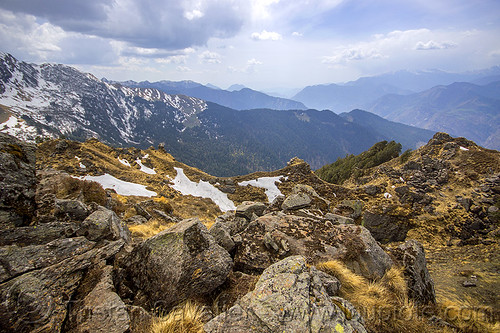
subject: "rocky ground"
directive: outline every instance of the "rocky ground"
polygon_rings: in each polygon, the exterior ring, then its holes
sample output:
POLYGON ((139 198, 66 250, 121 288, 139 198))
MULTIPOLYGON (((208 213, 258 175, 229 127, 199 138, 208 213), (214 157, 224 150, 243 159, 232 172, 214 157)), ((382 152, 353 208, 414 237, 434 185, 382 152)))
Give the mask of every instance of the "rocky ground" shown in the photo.
MULTIPOLYGON (((498 267, 500 163, 499 152, 482 148, 469 141, 439 133, 427 145, 412 153, 407 160, 397 158, 342 186, 325 183, 315 176, 304 161, 294 159, 284 168, 271 173, 259 173, 233 178, 216 178, 178 162, 161 147, 146 150, 109 148, 93 139, 84 143, 59 140, 45 142, 36 147, 0 133, 0 327, 4 332, 143 332, 159 311, 165 313, 188 299, 205 306, 204 327, 205 332, 350 332, 381 331, 345 298, 339 278, 314 268, 321 263, 336 259, 365 281, 384 281, 392 268, 403 270, 406 284, 403 300, 419 307, 437 308, 436 299, 469 297, 480 304, 498 307, 498 267), (179 167, 191 181, 206 187, 210 184, 233 202, 236 209, 225 212, 211 199, 182 194, 171 186, 179 167), (157 194, 150 198, 122 194, 70 176, 97 176, 107 174, 128 182, 145 185, 157 194), (280 194, 270 202, 268 189, 240 184, 270 176, 280 194), (143 229, 154 230, 148 235, 136 232, 143 229)), ((459 329, 434 310, 419 319, 431 330, 459 329)))

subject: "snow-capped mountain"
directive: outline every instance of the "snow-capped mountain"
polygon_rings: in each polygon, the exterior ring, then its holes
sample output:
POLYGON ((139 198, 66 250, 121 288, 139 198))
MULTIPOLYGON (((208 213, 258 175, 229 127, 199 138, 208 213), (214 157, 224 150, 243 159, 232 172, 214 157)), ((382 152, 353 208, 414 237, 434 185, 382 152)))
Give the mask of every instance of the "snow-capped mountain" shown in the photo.
POLYGON ((90 74, 81 72, 69 66, 52 64, 34 65, 17 60, 9 54, 0 54, 0 103, 4 112, 4 118, 10 117, 5 126, 9 127, 6 131, 31 141, 37 136, 66 136, 84 139, 95 137, 113 144, 142 144, 155 141, 147 131, 151 126, 171 130, 181 131, 199 122, 196 116, 207 108, 207 103, 197 98, 179 95, 169 95, 155 89, 130 88, 119 85, 112 85, 102 81, 90 74))

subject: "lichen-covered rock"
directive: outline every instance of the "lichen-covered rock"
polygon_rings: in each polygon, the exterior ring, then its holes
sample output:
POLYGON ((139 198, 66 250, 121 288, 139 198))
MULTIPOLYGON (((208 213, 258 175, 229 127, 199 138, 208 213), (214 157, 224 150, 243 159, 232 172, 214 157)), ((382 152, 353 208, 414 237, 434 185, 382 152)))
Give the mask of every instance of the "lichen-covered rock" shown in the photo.
POLYGON ((393 253, 395 256, 401 263, 404 268, 404 273, 408 286, 408 294, 409 298, 414 300, 416 303, 421 304, 435 303, 435 296, 434 283, 427 268, 424 248, 417 240, 410 240, 397 247, 397 248, 393 253))
POLYGON ((35 214, 35 193, 37 180, 35 173, 35 146, 24 142, 4 133, 0 133, 0 220, 0 228, 3 229, 17 226, 28 225, 32 220, 35 214))
POLYGON ((68 238, 76 236, 76 233, 79 227, 78 224, 66 222, 51 222, 49 223, 44 223, 30 226, 13 228, 13 229, 0 230, 0 246, 9 245, 14 244, 20 246, 45 244, 51 241, 61 238, 68 238))
POLYGON ((357 273, 369 278, 380 278, 393 264, 390 258, 377 243, 365 227, 354 225, 334 225, 330 222, 318 218, 283 214, 285 213, 273 213, 261 217, 250 223, 246 229, 238 235, 241 237, 241 244, 237 247, 234 258, 236 268, 248 273, 261 272, 272 264, 288 256, 297 255, 303 255, 311 263, 336 259, 342 260, 357 273))
POLYGON ((125 332, 130 328, 130 318, 126 306, 121 299, 115 292, 113 282, 113 268, 110 266, 101 267, 97 266, 86 275, 78 289, 76 298, 72 301, 65 327, 65 331, 73 333, 98 332, 114 332, 118 333, 125 332))
POLYGON ((82 223, 80 228, 77 232, 78 235, 82 235, 91 240, 95 241, 104 240, 102 239, 115 240, 122 239, 127 242, 130 240, 130 232, 126 224, 122 222, 114 212, 106 208, 101 206, 94 212, 87 217, 82 223))
POLYGON ((233 266, 232 260, 229 254, 225 249, 218 245, 207 229, 197 218, 181 221, 176 225, 148 239, 139 245, 127 256, 120 261, 125 270, 127 279, 131 289, 136 290, 138 294, 134 301, 136 305, 143 305, 149 308, 158 307, 168 310, 177 304, 189 298, 209 293, 222 284, 226 279, 233 266))
POLYGON ((327 294, 318 270, 313 267, 308 267, 305 258, 298 256, 293 256, 278 262, 267 268, 260 277, 253 291, 247 294, 231 308, 205 324, 204 328, 207 333, 240 332, 342 332, 348 333, 355 332, 361 333, 366 331, 361 317, 352 306, 343 306, 346 301, 339 298, 333 298, 327 294))

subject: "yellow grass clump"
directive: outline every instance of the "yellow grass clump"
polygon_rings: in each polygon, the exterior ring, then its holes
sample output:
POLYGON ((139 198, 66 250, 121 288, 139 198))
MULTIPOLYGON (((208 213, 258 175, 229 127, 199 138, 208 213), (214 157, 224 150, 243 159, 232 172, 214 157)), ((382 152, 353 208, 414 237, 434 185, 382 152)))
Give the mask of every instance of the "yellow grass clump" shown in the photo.
POLYGON ((495 333, 500 332, 500 322, 497 321, 499 314, 499 312, 491 307, 478 305, 475 301, 469 299, 465 301, 447 299, 438 303, 438 311, 439 315, 442 319, 456 327, 459 332, 474 333, 495 333))
POLYGON ((202 323, 203 310, 201 306, 191 301, 188 301, 181 305, 175 308, 165 316, 162 316, 155 319, 151 327, 151 333, 203 333, 203 321, 202 323))
POLYGON ((173 223, 162 223, 162 221, 155 219, 153 219, 144 224, 128 226, 133 238, 134 237, 145 239, 149 238, 155 235, 164 230, 169 228, 175 224, 173 223))
POLYGON ((365 327, 371 332, 414 332, 437 331, 426 322, 426 319, 419 316, 417 307, 407 298, 407 287, 401 269, 394 267, 388 270, 382 279, 372 282, 363 277, 352 272, 341 261, 329 261, 317 265, 317 268, 338 278, 341 283, 340 296, 348 300, 356 307, 363 317, 365 321, 365 327))

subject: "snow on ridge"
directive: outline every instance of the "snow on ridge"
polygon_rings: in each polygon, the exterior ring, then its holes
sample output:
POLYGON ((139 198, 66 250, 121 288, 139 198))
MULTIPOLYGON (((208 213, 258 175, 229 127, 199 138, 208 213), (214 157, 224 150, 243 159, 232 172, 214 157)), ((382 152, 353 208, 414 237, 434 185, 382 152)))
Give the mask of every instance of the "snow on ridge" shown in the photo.
POLYGON ((226 193, 224 193, 218 189, 208 182, 201 180, 197 183, 190 180, 185 174, 183 168, 174 167, 177 173, 176 177, 173 180, 174 185, 170 185, 170 187, 180 192, 184 195, 191 195, 197 197, 208 198, 214 201, 219 207, 222 211, 235 210, 236 208, 233 202, 228 198, 226 193))
POLYGON ((465 147, 461 146, 460 145, 460 150, 465 151, 469 151, 469 149, 465 147))
MULTIPOLYGON (((275 177, 261 177, 253 180, 245 181, 238 183, 239 186, 246 186, 250 185, 256 187, 265 188, 265 193, 268 198, 270 204, 274 199, 282 194, 278 187, 276 186, 275 182, 281 183, 282 176, 277 176, 275 177)), ((285 181, 289 177, 284 177, 285 181)))
POLYGON ((149 197, 157 196, 157 192, 147 190, 145 185, 138 184, 124 181, 116 178, 111 175, 106 173, 106 174, 99 176, 90 176, 90 175, 79 177, 74 177, 83 180, 94 181, 100 184, 104 188, 110 188, 115 190, 117 194, 127 196, 132 196, 130 195, 149 197))

